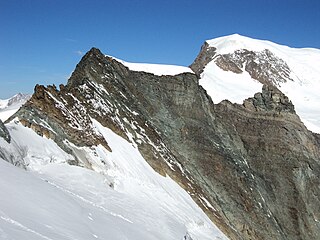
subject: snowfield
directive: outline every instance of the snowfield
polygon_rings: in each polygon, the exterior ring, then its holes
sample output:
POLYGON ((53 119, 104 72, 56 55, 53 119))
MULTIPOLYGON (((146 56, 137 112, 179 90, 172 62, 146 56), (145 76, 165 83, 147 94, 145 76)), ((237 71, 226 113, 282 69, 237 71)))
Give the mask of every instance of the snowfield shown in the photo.
MULTIPOLYGON (((236 34, 227 36, 205 41, 212 47, 215 47, 217 54, 224 54, 233 53, 235 50, 246 49, 250 51, 262 51, 266 49, 270 50, 275 55, 285 61, 291 70, 290 78, 294 80, 285 83, 281 83, 279 88, 283 93, 287 95, 294 105, 297 113, 308 129, 316 133, 320 133, 320 95, 318 92, 320 88, 320 50, 309 48, 292 48, 274 43, 269 41, 253 39, 236 34)), ((218 67, 212 60, 205 68, 201 76, 200 85, 203 86, 211 97, 214 103, 218 103, 227 98, 232 102, 242 104, 243 100, 250 97, 253 97, 256 92, 261 92, 262 84, 255 80, 244 70, 240 75, 232 72, 227 72, 218 67)))
POLYGON ((186 192, 169 177, 162 177, 151 168, 133 145, 98 123, 94 121, 96 129, 105 137, 113 152, 108 151, 103 147, 98 145, 95 149, 84 148, 80 150, 91 158, 90 163, 95 171, 81 167, 67 165, 66 160, 74 158, 60 149, 53 141, 39 136, 31 130, 14 121, 6 125, 13 139, 10 145, 0 138, 0 145, 13 152, 16 158, 22 157, 28 166, 29 172, 16 167, 0 159, 0 191, 2 192, 0 200, 0 239, 56 240, 121 239, 169 239, 176 240, 191 236, 193 240, 220 239, 228 239, 212 223, 186 192), (105 163, 101 163, 102 158, 105 163))
POLYGON ((131 70, 134 71, 141 71, 151 73, 155 75, 161 76, 162 75, 175 75, 188 72, 193 74, 193 71, 188 67, 181 66, 175 65, 160 64, 140 63, 134 63, 123 61, 123 60, 112 57, 113 58, 127 67, 131 70))

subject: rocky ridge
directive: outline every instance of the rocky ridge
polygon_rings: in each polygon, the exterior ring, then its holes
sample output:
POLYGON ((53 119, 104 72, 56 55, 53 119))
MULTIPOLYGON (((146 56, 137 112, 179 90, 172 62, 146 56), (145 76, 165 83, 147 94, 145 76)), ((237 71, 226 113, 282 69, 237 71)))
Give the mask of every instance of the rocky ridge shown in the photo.
MULTIPOLYGON (((26 126, 32 128, 38 133, 54 140, 66 151, 74 155, 76 160, 71 163, 90 168, 90 159, 85 159, 75 151, 75 146, 92 146, 100 144, 108 149, 108 144, 92 124, 94 119, 129 141, 138 148, 150 165, 162 175, 168 175, 181 185, 216 224, 232 239, 317 239, 320 233, 319 188, 320 160, 319 137, 307 130, 301 122, 288 98, 275 87, 272 79, 267 81, 261 92, 249 99, 245 100, 243 105, 235 104, 225 101, 215 105, 200 84, 196 74, 186 73, 173 76, 158 76, 148 73, 131 71, 116 60, 104 55, 94 47, 83 58, 74 71, 66 86, 60 85, 58 90, 55 86, 36 86, 34 95, 9 121, 16 117, 26 126)), ((213 47, 198 57, 192 67, 197 75, 214 56, 215 51, 213 47)), ((235 56, 223 56, 221 62, 226 66, 231 65, 236 69, 243 70, 244 61, 234 62, 235 56)), ((265 52, 260 54, 241 51, 237 53, 248 57, 246 64, 253 57, 273 57, 271 53, 265 52)), ((284 67, 284 74, 289 69, 284 67)))
POLYGON ((201 49, 198 55, 194 61, 190 66, 190 67, 199 78, 204 69, 207 64, 213 60, 216 55, 216 48, 211 46, 206 42, 201 46, 201 49))
POLYGON ((281 83, 291 81, 290 74, 291 70, 284 60, 274 55, 270 50, 266 49, 262 51, 250 51, 246 49, 241 49, 237 50, 232 53, 224 54, 217 54, 216 49, 205 42, 201 49, 199 54, 195 61, 189 66, 199 77, 202 72, 204 68, 209 62, 214 61, 216 65, 225 71, 231 71, 238 74, 242 73, 244 71, 248 72, 252 78, 264 84, 271 84, 277 86, 281 83))
MULTIPOLYGON (((145 102, 143 95, 135 86, 127 82, 135 81, 149 87, 140 80, 160 83, 164 80, 169 82, 183 84, 184 76, 170 76, 162 77, 147 73, 131 71, 116 60, 104 55, 96 48, 92 48, 83 58, 76 68, 66 85, 60 85, 58 90, 56 86, 45 87, 38 84, 35 88, 35 92, 29 101, 14 115, 8 121, 12 121, 16 116, 24 126, 31 128, 41 136, 53 139, 61 148, 75 157, 70 164, 91 168, 90 159, 78 153, 78 147, 89 147, 100 144, 110 150, 107 143, 93 125, 93 120, 96 120, 133 144, 138 147, 143 156, 156 171, 164 176, 168 174, 189 192, 197 203, 203 206, 205 211, 212 214, 213 210, 205 198, 205 193, 194 181, 192 177, 181 165, 164 143, 159 131, 152 124, 145 113, 155 111, 154 103, 145 102)), ((197 80, 194 75, 189 73, 186 78, 196 84, 197 80)), ((153 90, 159 92, 160 85, 153 90)))

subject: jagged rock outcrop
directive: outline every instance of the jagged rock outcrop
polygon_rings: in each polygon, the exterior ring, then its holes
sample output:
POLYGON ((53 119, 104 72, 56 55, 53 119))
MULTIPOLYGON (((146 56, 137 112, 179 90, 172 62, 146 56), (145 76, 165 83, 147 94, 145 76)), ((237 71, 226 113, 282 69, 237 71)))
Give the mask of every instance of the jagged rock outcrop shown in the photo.
POLYGON ((257 111, 263 111, 278 112, 279 114, 285 112, 292 113, 290 114, 295 114, 294 107, 291 101, 279 90, 276 87, 268 85, 263 85, 262 92, 260 93, 256 93, 254 97, 244 100, 244 101, 243 105, 248 109, 254 110, 257 111))
POLYGON ((7 129, 1 120, 0 121, 0 137, 7 141, 9 144, 11 139, 11 138, 9 133, 7 129))
POLYGON ((190 66, 190 67, 195 73, 198 77, 199 77, 201 73, 202 73, 204 68, 208 63, 212 61, 216 54, 216 48, 211 46, 206 42, 202 45, 200 52, 193 63, 190 66))
MULTIPOLYGON (((36 86, 34 96, 13 116, 19 118, 24 125, 32 128, 39 134, 53 139, 68 152, 75 154, 72 149, 72 144, 78 146, 90 146, 101 144, 108 149, 108 144, 95 129, 92 123, 96 120, 133 143, 152 167, 161 174, 170 176, 182 186, 214 222, 232 239, 318 239, 320 235, 319 221, 320 217, 319 203, 320 146, 318 137, 307 130, 301 122, 288 98, 275 87, 268 84, 252 98, 245 100, 243 105, 235 104, 225 101, 215 105, 200 85, 195 74, 185 73, 174 76, 157 76, 149 73, 132 71, 115 60, 102 54, 98 49, 93 48, 83 58, 74 71, 66 86, 61 85, 59 91, 55 86, 36 86)), ((212 59, 204 55, 198 59, 200 72, 200 65, 212 59)), ((83 165, 82 159, 78 159, 74 164, 83 165)))

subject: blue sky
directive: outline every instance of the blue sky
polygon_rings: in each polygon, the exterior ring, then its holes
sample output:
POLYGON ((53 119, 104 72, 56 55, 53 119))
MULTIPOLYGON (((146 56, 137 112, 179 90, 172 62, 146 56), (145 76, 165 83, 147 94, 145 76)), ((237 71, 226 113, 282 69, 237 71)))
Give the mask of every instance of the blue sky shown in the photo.
POLYGON ((94 46, 100 48, 103 53, 134 62, 167 63, 187 66, 192 63, 205 40, 235 33, 259 39, 267 39, 282 44, 294 47, 311 47, 320 48, 320 0, 294 0, 186 0, 163 0, 159 1, 145 0, 33 0, 0 0, 0 98, 5 99, 18 92, 32 93, 35 84, 55 84, 66 83, 68 77, 80 60, 82 54, 94 46))

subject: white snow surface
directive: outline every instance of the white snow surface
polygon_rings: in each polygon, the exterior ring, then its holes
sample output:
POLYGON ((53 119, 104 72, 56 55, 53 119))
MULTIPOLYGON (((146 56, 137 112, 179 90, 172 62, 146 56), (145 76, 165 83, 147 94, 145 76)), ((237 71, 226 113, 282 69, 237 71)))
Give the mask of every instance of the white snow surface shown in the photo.
MULTIPOLYGON (((311 48, 292 48, 274 43, 269 41, 254 39, 236 34, 205 41, 211 46, 217 48, 217 54, 225 54, 232 53, 236 50, 245 49, 253 51, 262 51, 266 49, 270 50, 275 55, 285 61, 291 70, 290 78, 294 80, 285 83, 281 83, 279 88, 283 93, 287 95, 294 105, 297 113, 308 129, 316 133, 320 133, 320 96, 319 92, 320 86, 320 50, 311 48)), ((214 103, 218 103, 226 98, 232 102, 241 104, 245 98, 253 97, 256 92, 261 92, 262 84, 251 78, 249 74, 245 71, 240 74, 224 71, 212 61, 205 67, 201 77, 200 83, 206 90, 211 97, 214 103)))
POLYGON ((208 218, 185 191, 169 177, 164 177, 155 172, 147 163, 137 149, 133 145, 100 124, 93 119, 95 129, 104 136, 113 152, 108 151, 102 146, 91 148, 74 148, 79 156, 81 155, 89 161, 92 169, 67 165, 66 160, 74 158, 57 146, 55 142, 39 135, 14 120, 6 125, 12 137, 11 145, 0 138, 0 146, 23 158, 28 167, 28 171, 20 169, 0 159, 0 189, 1 193, 0 202, 0 239, 7 240, 18 240, 22 239, 35 240, 57 240, 122 239, 138 240, 143 239, 183 240, 186 235, 191 236, 193 240, 227 239, 208 218))
POLYGON ((141 71, 154 74, 159 76, 164 75, 175 75, 188 72, 193 74, 193 72, 189 67, 174 65, 161 64, 141 63, 137 63, 127 62, 123 60, 112 57, 113 58, 121 63, 133 71, 141 71))
POLYGON ((2 100, 0 98, 0 120, 5 121, 10 117, 16 112, 17 112, 20 107, 30 98, 30 95, 19 93, 8 99, 2 100))

